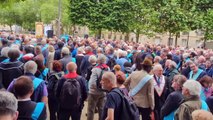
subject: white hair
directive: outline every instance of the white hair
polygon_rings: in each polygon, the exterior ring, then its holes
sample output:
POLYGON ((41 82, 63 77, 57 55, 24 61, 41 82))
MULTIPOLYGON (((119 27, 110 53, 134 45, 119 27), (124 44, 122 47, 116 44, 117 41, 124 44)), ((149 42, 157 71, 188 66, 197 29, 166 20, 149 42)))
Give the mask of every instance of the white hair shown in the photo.
POLYGON ((107 79, 113 84, 116 85, 116 83, 117 83, 115 74, 112 72, 104 72, 103 76, 101 77, 107 79))
POLYGON ((31 61, 29 61, 24 64, 24 73, 32 73, 34 75, 36 73, 37 69, 37 64, 35 62, 30 60, 31 61))
POLYGON ((177 66, 176 62, 172 61, 170 61, 170 66, 173 66, 171 67, 176 68, 177 66))
POLYGON ((15 112, 17 111, 18 106, 18 102, 14 95, 12 93, 5 91, 0 91, 0 108, 6 108, 11 110, 15 112))
POLYGON ((103 54, 99 54, 97 60, 99 63, 100 64, 106 63, 106 56, 103 54))
POLYGON ((94 63, 98 60, 97 59, 95 55, 91 55, 88 60, 90 63, 94 63))
POLYGON ((65 47, 63 47, 61 51, 62 54, 69 55, 70 53, 70 52, 69 48, 65 47))
POLYGON ((6 57, 8 57, 8 53, 10 48, 9 47, 5 47, 3 48, 2 48, 1 52, 1 56, 6 57))
POLYGON ((201 91, 201 85, 198 81, 192 80, 187 80, 183 85, 184 88, 188 89, 190 95, 195 95, 199 96, 201 91))
POLYGON ((183 56, 184 59, 188 58, 190 56, 189 53, 184 53, 183 56))
POLYGON ((153 71, 156 71, 158 69, 163 69, 161 64, 156 64, 155 66, 154 64, 153 71))

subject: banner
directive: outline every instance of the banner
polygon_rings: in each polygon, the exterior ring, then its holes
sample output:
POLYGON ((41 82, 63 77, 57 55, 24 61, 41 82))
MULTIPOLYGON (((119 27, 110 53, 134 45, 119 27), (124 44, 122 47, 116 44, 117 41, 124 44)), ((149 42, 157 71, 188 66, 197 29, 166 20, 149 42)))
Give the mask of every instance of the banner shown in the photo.
POLYGON ((36 38, 42 38, 44 35, 44 27, 43 22, 36 22, 35 25, 36 30, 35 28, 36 31, 35 32, 36 38))

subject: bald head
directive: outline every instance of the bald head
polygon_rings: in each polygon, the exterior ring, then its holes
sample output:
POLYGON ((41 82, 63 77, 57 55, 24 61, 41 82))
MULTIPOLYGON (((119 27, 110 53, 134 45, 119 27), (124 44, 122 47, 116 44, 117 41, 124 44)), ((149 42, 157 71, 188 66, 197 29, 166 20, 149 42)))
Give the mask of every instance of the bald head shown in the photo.
POLYGON ((77 68, 77 65, 73 62, 69 62, 66 67, 69 72, 75 72, 77 68))

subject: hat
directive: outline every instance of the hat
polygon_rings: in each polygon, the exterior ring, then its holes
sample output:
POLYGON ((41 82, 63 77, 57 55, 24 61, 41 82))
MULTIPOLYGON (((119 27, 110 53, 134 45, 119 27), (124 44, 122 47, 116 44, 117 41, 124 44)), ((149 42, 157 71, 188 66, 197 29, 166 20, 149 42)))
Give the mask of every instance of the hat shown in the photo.
POLYGON ((142 65, 151 66, 153 66, 152 61, 149 59, 147 58, 146 57, 142 63, 142 65))

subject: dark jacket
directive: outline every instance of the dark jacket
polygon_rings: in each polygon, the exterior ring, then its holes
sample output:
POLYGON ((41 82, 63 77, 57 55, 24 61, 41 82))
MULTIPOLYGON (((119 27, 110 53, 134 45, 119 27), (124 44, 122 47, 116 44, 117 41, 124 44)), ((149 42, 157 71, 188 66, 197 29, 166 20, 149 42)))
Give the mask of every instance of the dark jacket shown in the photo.
POLYGON ((81 107, 83 110, 84 102, 87 98, 86 83, 86 79, 84 77, 80 76, 75 73, 69 73, 67 74, 59 80, 58 85, 56 91, 56 97, 59 98, 60 96, 61 91, 64 83, 67 79, 77 78, 77 80, 80 84, 81 88, 81 97, 82 97, 81 101, 82 99, 81 103, 81 107))
POLYGON ((161 109, 161 118, 162 118, 168 115, 172 112, 178 109, 179 105, 180 105, 182 100, 183 100, 183 96, 181 92, 182 91, 175 91, 170 94, 169 95, 166 100, 164 104, 161 109))
POLYGON ((13 62, 9 62, 3 63, 5 62, 0 63, 0 81, 2 81, 4 87, 7 89, 9 85, 13 80, 14 79, 20 77, 22 74, 23 76, 24 71, 23 70, 23 65, 25 65, 21 62, 19 61, 15 61, 13 62))
POLYGON ((83 58, 80 66, 81 76, 86 77, 87 72, 87 68, 91 65, 91 62, 90 64, 88 60, 90 56, 91 55, 85 55, 84 58, 83 58))
MULTIPOLYGON (((32 120, 32 115, 36 107, 37 103, 29 100, 27 101, 19 101, 18 104, 18 109, 19 113, 18 120, 32 120)), ((38 116, 38 120, 45 120, 47 116, 46 115, 46 107, 42 107, 44 108, 39 110, 41 113, 39 117, 38 116)))

